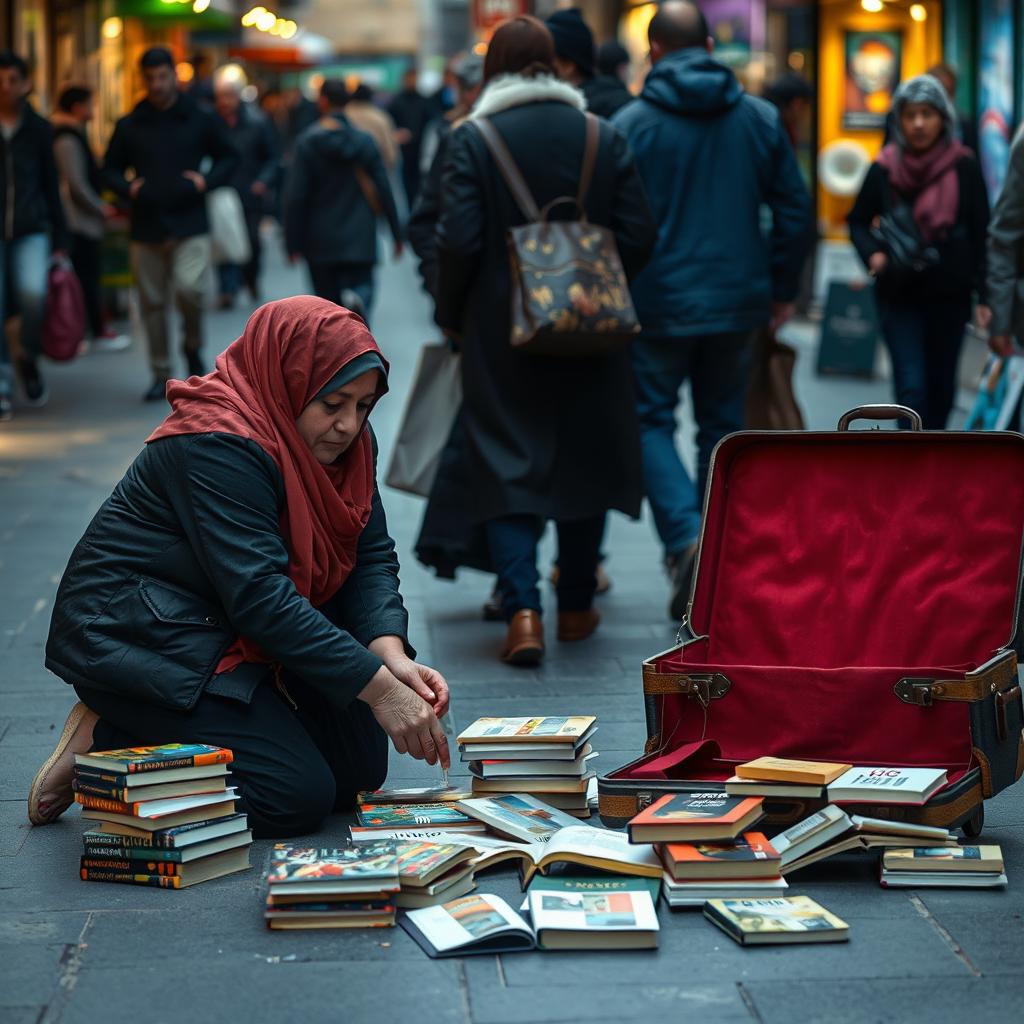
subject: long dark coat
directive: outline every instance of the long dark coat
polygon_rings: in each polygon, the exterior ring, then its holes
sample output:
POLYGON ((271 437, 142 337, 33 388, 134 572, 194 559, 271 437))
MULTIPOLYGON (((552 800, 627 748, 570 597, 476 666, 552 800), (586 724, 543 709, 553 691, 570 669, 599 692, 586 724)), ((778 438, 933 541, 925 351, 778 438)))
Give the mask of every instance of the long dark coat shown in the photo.
MULTIPOLYGON (((593 358, 563 359, 527 354, 510 346, 510 297, 506 229, 525 222, 471 119, 452 133, 442 181, 442 209, 439 224, 438 323, 462 339, 464 412, 475 521, 527 513, 565 521, 592 517, 612 508, 637 517, 642 497, 641 452, 628 352, 593 358)), ((507 144, 540 208, 556 197, 576 194, 584 149, 585 123, 583 112, 565 101, 539 98, 497 111, 490 119, 507 144)), ((594 175, 585 204, 589 221, 612 228, 628 275, 642 267, 653 246, 657 232, 625 138, 603 121, 594 175)), ((519 97, 565 95, 554 85, 520 80, 519 97)), ((554 217, 572 217, 574 209, 566 203, 555 210, 554 217)))

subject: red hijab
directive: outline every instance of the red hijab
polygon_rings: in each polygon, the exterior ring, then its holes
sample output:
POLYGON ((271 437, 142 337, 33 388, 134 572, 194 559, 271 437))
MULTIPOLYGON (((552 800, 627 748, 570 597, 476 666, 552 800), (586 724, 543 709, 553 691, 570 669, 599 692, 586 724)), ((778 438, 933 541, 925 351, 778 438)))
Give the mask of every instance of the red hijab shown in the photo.
MULTIPOLYGON (((368 328, 357 315, 326 300, 303 295, 266 304, 251 315, 242 335, 217 358, 213 373, 170 383, 166 393, 173 410, 146 442, 170 436, 213 432, 232 434, 252 440, 268 454, 281 472, 286 496, 279 526, 289 553, 289 575, 299 593, 319 607, 341 587, 355 564, 358 540, 369 518, 375 483, 371 436, 365 428, 336 462, 326 467, 318 462, 298 432, 295 421, 306 406, 343 366, 363 353, 381 353, 368 328)), ((256 645, 239 635, 218 666, 218 672, 229 671, 243 661, 268 661, 256 645)), ((382 374, 378 397, 388 389, 382 374)))

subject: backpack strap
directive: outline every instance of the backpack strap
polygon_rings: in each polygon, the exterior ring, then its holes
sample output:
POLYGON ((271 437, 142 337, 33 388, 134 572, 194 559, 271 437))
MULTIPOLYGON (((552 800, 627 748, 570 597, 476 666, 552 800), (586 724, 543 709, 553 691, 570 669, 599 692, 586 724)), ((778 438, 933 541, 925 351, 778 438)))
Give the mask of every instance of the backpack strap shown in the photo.
POLYGON ((500 171, 515 201, 523 214, 529 221, 534 222, 541 220, 541 213, 504 140, 487 118, 475 118, 472 123, 475 124, 500 171))
POLYGON ((598 149, 600 123, 597 117, 588 111, 585 115, 586 123, 586 130, 585 145, 578 192, 576 201, 581 214, 585 217, 585 203, 592 177, 598 149))

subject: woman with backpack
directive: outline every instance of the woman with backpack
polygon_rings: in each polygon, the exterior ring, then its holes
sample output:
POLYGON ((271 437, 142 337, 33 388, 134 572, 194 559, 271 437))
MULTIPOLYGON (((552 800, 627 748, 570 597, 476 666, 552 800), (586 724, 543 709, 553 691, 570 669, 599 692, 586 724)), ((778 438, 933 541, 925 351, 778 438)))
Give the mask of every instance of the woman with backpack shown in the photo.
POLYGON ((922 74, 900 85, 893 101, 894 140, 885 147, 870 168, 848 219, 852 242, 876 282, 875 293, 883 337, 892 359, 895 400, 919 412, 925 429, 944 429, 955 398, 957 369, 965 329, 971 315, 972 293, 984 302, 986 235, 989 212, 986 188, 975 155, 956 138, 957 115, 939 79, 922 74))
MULTIPOLYGON (((592 607, 598 554, 607 512, 612 508, 636 518, 642 497, 640 444, 627 350, 623 345, 608 353, 573 356, 542 354, 514 338, 509 229, 536 220, 522 206, 541 208, 561 197, 570 197, 549 211, 550 221, 576 220, 589 129, 597 133, 591 175, 581 203, 587 222, 610 229, 627 277, 643 267, 657 235, 625 138, 607 122, 588 124, 582 93, 553 76, 555 49, 547 27, 526 15, 506 22, 491 39, 484 66, 484 89, 468 118, 451 135, 442 182, 441 214, 437 230, 439 252, 437 318, 442 328, 461 345, 465 417, 474 522, 484 523, 509 627, 501 658, 512 664, 537 664, 545 654, 536 548, 547 520, 557 523, 560 571, 557 588, 559 641, 583 640, 595 630, 599 617, 592 607), (530 195, 515 198, 484 134, 494 132, 530 195)), ((536 299, 542 303, 552 297, 539 280, 536 299)), ((557 316, 558 296, 548 313, 557 316)))

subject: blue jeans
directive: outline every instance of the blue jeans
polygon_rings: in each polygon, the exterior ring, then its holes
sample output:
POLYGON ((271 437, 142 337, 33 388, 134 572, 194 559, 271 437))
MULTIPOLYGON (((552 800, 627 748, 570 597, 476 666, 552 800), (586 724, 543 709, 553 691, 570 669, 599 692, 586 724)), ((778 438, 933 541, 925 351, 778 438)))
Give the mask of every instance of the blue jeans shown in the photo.
MULTIPOLYGON (((546 524, 541 517, 529 515, 512 515, 488 521, 486 527, 492 562, 497 575, 505 620, 510 620, 515 613, 526 608, 541 612, 537 555, 537 546, 546 524)), ((596 571, 605 525, 605 514, 583 520, 557 522, 559 560, 559 578, 556 586, 559 612, 582 611, 591 607, 596 589, 596 571)))
POLYGON ((39 356, 46 301, 48 273, 51 250, 49 236, 45 233, 36 233, 8 241, 0 240, 0 394, 10 395, 12 388, 12 370, 4 328, 8 316, 18 313, 21 317, 20 341, 23 359, 34 360, 39 356), (15 308, 10 311, 7 307, 8 297, 13 297, 15 308))
POLYGON ((695 336, 641 336, 631 348, 640 424, 645 488, 658 534, 668 558, 682 553, 699 535, 703 500, 712 450, 724 436, 743 428, 753 335, 749 331, 695 336), (697 428, 697 479, 694 483, 683 464, 675 444, 676 412, 681 386, 689 379, 697 428))
POLYGON ((966 298, 953 301, 931 301, 918 304, 878 303, 880 323, 885 343, 892 359, 894 396, 897 402, 917 411, 921 416, 924 429, 941 430, 945 428, 955 398, 957 371, 965 329, 970 316, 970 302, 966 298))

